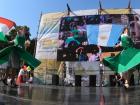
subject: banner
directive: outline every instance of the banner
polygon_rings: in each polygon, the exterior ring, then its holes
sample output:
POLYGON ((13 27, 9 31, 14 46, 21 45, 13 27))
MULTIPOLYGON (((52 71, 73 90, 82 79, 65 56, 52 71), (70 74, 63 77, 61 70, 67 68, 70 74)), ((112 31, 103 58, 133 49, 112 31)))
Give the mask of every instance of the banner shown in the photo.
POLYGON ((51 47, 50 49, 40 50, 37 52, 39 54, 36 54, 36 58, 41 59, 56 59, 57 57, 57 49, 55 48, 52 49, 51 47))
MULTIPOLYGON (((129 26, 129 22, 133 19, 133 15, 131 14, 110 14, 98 15, 94 14, 96 15, 90 15, 70 16, 61 18, 59 33, 58 40, 59 40, 58 43, 57 60, 60 61, 95 61, 93 62, 100 60, 98 59, 99 57, 99 49, 97 46, 99 45, 103 47, 112 47, 116 45, 119 41, 119 38, 122 33, 122 31, 125 26, 129 26)), ((102 50, 103 52, 105 51, 103 50, 102 50)))
POLYGON ((89 10, 81 10, 70 12, 70 16, 79 16, 90 15, 94 15, 98 14, 98 9, 89 9, 91 10, 87 9, 89 10))
POLYGON ((103 9, 102 11, 101 9, 101 14, 130 14, 130 9, 103 9))
POLYGON ((41 17, 41 18, 39 26, 38 35, 38 39, 40 39, 44 36, 47 36, 48 33, 58 33, 59 31, 59 24, 60 20, 64 15, 65 17, 65 13, 59 12, 55 13, 53 13, 43 14, 41 17))
POLYGON ((124 27, 124 25, 110 24, 103 24, 101 25, 87 25, 87 34, 88 42, 89 44, 93 44, 102 46, 106 46, 111 47, 115 45, 118 41, 119 38, 122 33, 122 31, 124 27))
POLYGON ((41 16, 41 18, 38 34, 37 41, 36 54, 36 58, 41 59, 56 59, 57 57, 57 51, 56 49, 58 45, 58 35, 59 29, 60 19, 66 14, 59 12, 58 13, 54 13, 44 14, 41 16))

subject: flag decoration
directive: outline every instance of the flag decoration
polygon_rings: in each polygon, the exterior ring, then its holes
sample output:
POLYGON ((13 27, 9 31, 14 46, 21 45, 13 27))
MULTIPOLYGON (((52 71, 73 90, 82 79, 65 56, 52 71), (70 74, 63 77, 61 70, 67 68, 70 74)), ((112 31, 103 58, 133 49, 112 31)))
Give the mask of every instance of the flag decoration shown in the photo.
POLYGON ((6 39, 5 35, 12 27, 16 25, 15 22, 12 21, 8 19, 6 19, 2 17, 0 17, 0 41, 7 42, 7 37, 6 39))
POLYGON ((96 25, 87 25, 87 36, 88 42, 89 44, 93 44, 103 46, 107 46, 112 47, 117 43, 120 36, 124 27, 124 25, 116 24, 100 24, 96 25))

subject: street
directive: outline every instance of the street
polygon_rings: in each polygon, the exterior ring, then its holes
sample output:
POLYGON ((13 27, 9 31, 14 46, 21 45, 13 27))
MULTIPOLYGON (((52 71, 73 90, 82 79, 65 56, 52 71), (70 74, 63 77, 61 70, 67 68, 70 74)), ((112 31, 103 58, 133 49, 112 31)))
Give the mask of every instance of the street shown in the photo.
POLYGON ((131 87, 127 90, 126 90, 122 87, 103 87, 103 94, 100 90, 100 87, 68 87, 56 86, 30 85, 27 86, 22 86, 19 88, 13 88, 5 86, 0 86, 0 105, 79 105, 99 105, 99 103, 102 103, 102 105, 139 105, 140 101, 140 88, 139 86, 133 87, 131 87))

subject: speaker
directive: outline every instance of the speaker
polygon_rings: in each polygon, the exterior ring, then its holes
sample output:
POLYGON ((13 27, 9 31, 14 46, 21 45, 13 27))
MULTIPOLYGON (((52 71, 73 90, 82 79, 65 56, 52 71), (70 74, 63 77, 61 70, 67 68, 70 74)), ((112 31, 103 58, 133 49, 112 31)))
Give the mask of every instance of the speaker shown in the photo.
POLYGON ((53 76, 52 74, 52 85, 59 85, 59 76, 54 74, 53 76))
POLYGON ((81 75, 75 75, 75 86, 81 86, 81 75))
POLYGON ((109 76, 110 86, 115 86, 116 84, 115 79, 115 75, 111 75, 109 76))
POLYGON ((90 75, 89 78, 89 86, 91 87, 95 87, 96 85, 96 75, 90 75))

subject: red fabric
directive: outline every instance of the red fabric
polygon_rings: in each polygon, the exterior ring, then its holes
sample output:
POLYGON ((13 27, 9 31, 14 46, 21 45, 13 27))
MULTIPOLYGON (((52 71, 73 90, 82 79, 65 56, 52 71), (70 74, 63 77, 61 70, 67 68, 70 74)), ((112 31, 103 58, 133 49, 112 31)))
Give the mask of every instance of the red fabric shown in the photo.
POLYGON ((0 17, 0 23, 7 25, 9 29, 16 25, 15 22, 12 21, 4 18, 2 17, 0 17))
POLYGON ((22 74, 20 77, 19 75, 16 81, 17 86, 18 85, 22 83, 24 83, 23 78, 22 74))

